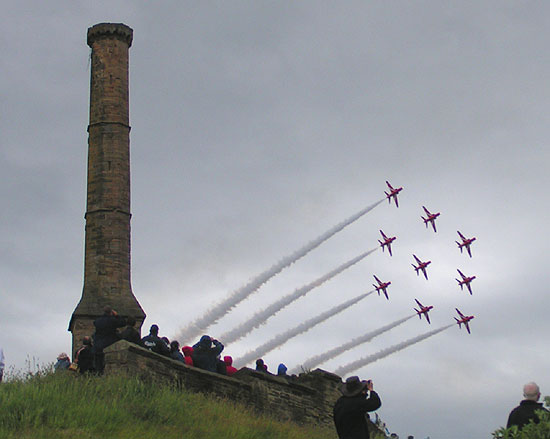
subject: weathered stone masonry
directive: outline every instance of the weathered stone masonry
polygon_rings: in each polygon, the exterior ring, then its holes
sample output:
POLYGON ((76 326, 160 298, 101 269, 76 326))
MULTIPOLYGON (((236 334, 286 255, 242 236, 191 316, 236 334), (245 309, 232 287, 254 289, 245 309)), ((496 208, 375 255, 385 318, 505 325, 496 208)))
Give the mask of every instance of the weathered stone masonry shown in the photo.
POLYGON ((94 333, 93 321, 102 314, 105 305, 110 305, 124 316, 133 316, 137 321, 136 328, 141 328, 145 314, 132 292, 130 276, 130 191, 129 52, 133 36, 133 30, 124 24, 100 23, 88 29, 87 42, 91 49, 91 67, 88 151, 87 202, 86 208, 84 282, 82 296, 71 318, 69 329, 73 335, 73 354, 80 344, 83 336, 94 333))
POLYGON ((263 413, 274 418, 299 424, 323 425, 333 428, 332 407, 340 394, 338 389, 342 382, 340 376, 318 369, 307 374, 302 374, 294 381, 246 368, 240 369, 233 377, 229 377, 195 368, 152 352, 126 341, 120 341, 105 349, 106 368, 104 373, 111 374, 121 372, 148 380, 159 379, 165 382, 176 382, 188 391, 205 393, 237 402, 249 407, 259 413, 263 413))

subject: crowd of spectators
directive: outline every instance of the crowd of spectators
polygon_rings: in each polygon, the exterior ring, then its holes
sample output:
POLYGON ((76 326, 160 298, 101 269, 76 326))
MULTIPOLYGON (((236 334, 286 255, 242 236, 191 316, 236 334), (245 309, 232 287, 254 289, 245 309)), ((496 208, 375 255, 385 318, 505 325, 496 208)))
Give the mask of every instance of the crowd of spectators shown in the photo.
MULTIPOLYGON (((228 376, 232 376, 238 371, 233 365, 233 359, 230 355, 220 356, 225 347, 220 341, 208 335, 204 335, 192 346, 187 346, 180 347, 179 341, 159 336, 159 327, 155 324, 151 325, 148 335, 141 338, 139 331, 135 328, 136 320, 132 317, 125 318, 120 316, 111 307, 105 306, 103 315, 94 320, 95 331, 92 335, 83 337, 82 345, 76 352, 72 363, 67 353, 60 353, 54 366, 54 370, 58 371, 70 369, 83 373, 93 373, 102 374, 105 366, 104 349, 119 340, 126 340, 158 354, 203 370, 228 376)), ((277 375, 291 380, 297 376, 287 376, 287 367, 281 363, 277 370, 277 375)), ((256 364, 256 370, 271 375, 263 359, 257 359, 256 364)))

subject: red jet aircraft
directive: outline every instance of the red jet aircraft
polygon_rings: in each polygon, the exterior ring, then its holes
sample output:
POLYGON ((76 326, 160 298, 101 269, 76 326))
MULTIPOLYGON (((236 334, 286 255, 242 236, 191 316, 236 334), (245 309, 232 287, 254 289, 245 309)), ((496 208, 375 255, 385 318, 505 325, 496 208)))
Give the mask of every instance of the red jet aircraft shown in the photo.
POLYGON ((458 268, 457 270, 458 272, 462 278, 462 280, 456 279, 458 283, 461 288, 462 291, 465 284, 465 286, 466 286, 471 295, 472 295, 471 285, 469 284, 477 277, 475 276, 465 276, 458 268))
POLYGON ((417 313, 418 314, 420 319, 421 319, 423 313, 425 315, 426 319, 429 324, 431 323, 429 317, 428 313, 432 308, 433 310, 433 306, 423 306, 416 298, 415 300, 419 307, 421 309, 419 310, 415 308, 414 309, 417 313))
POLYGON ((464 324, 469 334, 471 333, 470 330, 468 323, 470 321, 475 317, 473 316, 466 316, 461 313, 458 309, 459 308, 455 308, 458 313, 460 317, 460 319, 459 319, 455 317, 455 319, 460 328, 462 323, 463 324, 464 324))
POLYGON ((373 285, 378 293, 379 297, 380 295, 380 291, 382 291, 387 299, 389 300, 389 298, 386 290, 387 288, 391 283, 391 281, 386 282, 382 282, 376 275, 373 275, 378 284, 378 285, 373 284, 373 285))
POLYGON ((472 257, 471 252, 470 246, 476 239, 476 237, 468 238, 466 238, 460 231, 456 231, 460 237, 462 241, 461 243, 457 241, 455 241, 457 244, 462 254, 462 251, 465 246, 470 257, 472 257))
POLYGON ((390 204, 391 204, 391 199, 393 198, 397 208, 398 206, 398 200, 397 196, 399 192, 403 189, 403 187, 395 188, 393 188, 391 184, 387 181, 386 182, 390 192, 385 192, 387 198, 390 204))
POLYGON ((426 279, 428 279, 426 268, 431 262, 432 261, 426 261, 424 262, 420 260, 417 256, 413 254, 413 256, 417 262, 418 266, 416 266, 413 264, 411 264, 414 268, 418 276, 419 275, 419 271, 420 269, 423 273, 426 279))
POLYGON ((426 207, 422 206, 428 218, 423 218, 425 217, 421 216, 426 226, 427 229, 428 227, 428 223, 431 223, 433 228, 434 232, 437 232, 435 223, 435 219, 441 214, 439 213, 440 212, 431 214, 426 207))
POLYGON ((386 246, 391 257, 392 256, 391 245, 391 243, 397 238, 395 237, 387 237, 382 230, 380 230, 381 236, 382 234, 383 241, 379 240, 377 241, 379 242, 382 249, 383 252, 384 250, 385 245, 386 246))

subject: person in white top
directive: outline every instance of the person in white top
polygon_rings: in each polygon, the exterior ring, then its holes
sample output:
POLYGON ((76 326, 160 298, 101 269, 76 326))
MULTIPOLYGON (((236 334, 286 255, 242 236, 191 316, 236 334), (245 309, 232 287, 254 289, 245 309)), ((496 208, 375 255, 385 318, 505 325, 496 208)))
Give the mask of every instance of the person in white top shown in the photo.
POLYGON ((4 365, 4 354, 2 349, 0 346, 0 382, 2 382, 3 375, 5 363, 4 365))

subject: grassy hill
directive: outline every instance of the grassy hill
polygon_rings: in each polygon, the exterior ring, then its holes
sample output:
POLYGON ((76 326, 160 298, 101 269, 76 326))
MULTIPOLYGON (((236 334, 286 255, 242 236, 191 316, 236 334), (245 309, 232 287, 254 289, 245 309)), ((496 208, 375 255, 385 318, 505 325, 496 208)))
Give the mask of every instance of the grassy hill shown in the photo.
POLYGON ((0 439, 57 439, 61 438, 156 439, 186 438, 201 439, 336 439, 335 429, 307 427, 299 427, 294 424, 281 422, 253 413, 250 409, 226 400, 216 399, 175 388, 171 383, 145 383, 135 378, 122 376, 82 377, 70 372, 53 374, 41 372, 19 379, 13 379, 0 385, 0 439))

